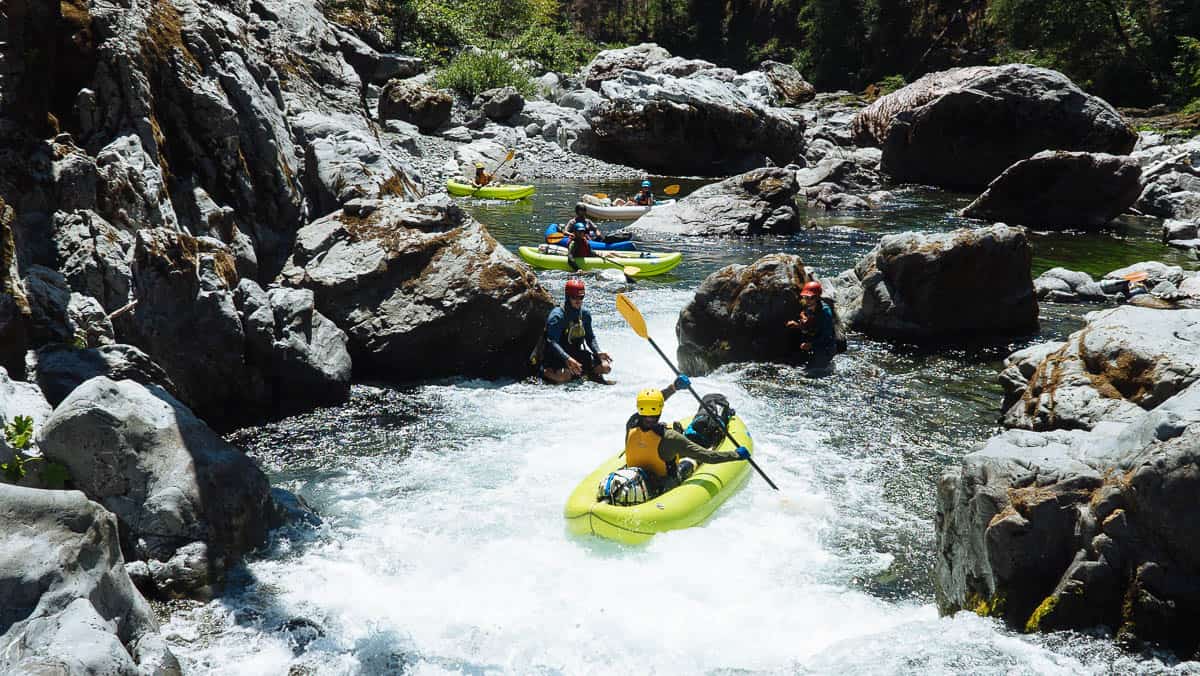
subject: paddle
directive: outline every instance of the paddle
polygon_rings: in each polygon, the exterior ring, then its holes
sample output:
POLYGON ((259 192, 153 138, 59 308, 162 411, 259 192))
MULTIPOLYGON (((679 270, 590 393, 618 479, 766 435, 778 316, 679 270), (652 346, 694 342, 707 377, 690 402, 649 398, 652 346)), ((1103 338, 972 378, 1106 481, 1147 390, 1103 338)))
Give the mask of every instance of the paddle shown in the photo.
POLYGON ((1145 271, 1136 271, 1122 276, 1122 278, 1131 283, 1145 281, 1149 277, 1149 273, 1145 271))
MULTIPOLYGON (((513 159, 515 155, 515 151, 510 149, 505 157, 491 173, 493 180, 496 176, 498 171, 504 164, 513 159)), ((490 182, 488 183, 477 187, 471 194, 472 198, 480 190, 483 188, 493 184, 490 182)))
MULTIPOLYGON (((640 337, 647 339, 652 346, 676 374, 680 376, 680 372, 673 363, 657 345, 649 335, 644 319, 634 304, 624 294, 618 293, 616 299, 617 308, 620 314, 640 337)), ((720 417, 698 394, 689 383, 688 389, 714 420, 720 421, 720 417)), ((779 490, 775 483, 768 477, 752 458, 746 459, 763 479, 775 490, 779 490)), ((720 424, 726 437, 737 446, 742 446, 731 434, 725 424, 720 424)))
POLYGON ((663 191, 664 194, 672 196, 676 194, 680 191, 680 185, 676 184, 672 184, 665 187, 663 191))
POLYGON ((635 276, 640 273, 640 269, 635 266, 626 265, 622 265, 597 251, 593 251, 593 255, 616 267, 621 269, 625 275, 627 283, 636 284, 635 276))

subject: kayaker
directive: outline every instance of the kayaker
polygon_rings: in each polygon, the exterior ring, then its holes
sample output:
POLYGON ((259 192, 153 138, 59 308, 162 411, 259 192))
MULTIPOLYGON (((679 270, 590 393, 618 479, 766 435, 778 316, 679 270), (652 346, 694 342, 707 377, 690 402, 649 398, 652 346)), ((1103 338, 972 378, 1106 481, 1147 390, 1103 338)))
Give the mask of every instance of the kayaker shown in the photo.
POLYGON ((602 383, 606 381, 604 375, 611 372, 612 358, 608 353, 601 351, 592 328, 592 318, 590 312, 582 306, 586 289, 583 280, 577 277, 567 280, 564 304, 552 310, 547 319, 543 356, 542 377, 548 382, 559 384, 584 376, 602 383))
POLYGON ((573 270, 579 270, 580 266, 576 261, 577 258, 586 258, 593 255, 589 237, 584 223, 574 223, 569 230, 569 241, 567 245, 567 260, 569 267, 573 270))
POLYGON ((626 200, 616 200, 613 205, 624 205, 653 206, 655 203, 655 199, 651 191, 652 183, 648 180, 642 180, 639 193, 626 200))
POLYGON ((750 455, 747 448, 740 446, 734 451, 718 451, 709 449, 690 440, 682 433, 660 422, 665 401, 677 391, 690 386, 690 379, 681 373, 675 381, 662 390, 646 389, 637 394, 637 412, 627 420, 625 448, 626 466, 642 468, 649 475, 651 496, 656 496, 673 488, 689 476, 695 465, 681 460, 690 458, 695 463, 720 463, 748 459, 750 455))
POLYGON ((801 311, 798 319, 786 321, 786 328, 799 333, 799 348, 801 360, 809 369, 820 369, 828 367, 837 351, 833 311, 828 302, 823 301, 822 296, 823 289, 819 281, 813 280, 804 284, 801 291, 801 311))
POLYGON ((475 162, 475 175, 473 179, 473 182, 476 187, 482 187, 492 182, 493 176, 485 171, 485 165, 481 162, 475 162))
POLYGON ((603 241, 604 237, 600 230, 593 221, 587 218, 586 211, 586 206, 582 203, 577 203, 575 207, 575 215, 566 225, 566 231, 569 233, 574 231, 576 224, 580 223, 584 224, 586 233, 591 240, 598 241, 603 241))

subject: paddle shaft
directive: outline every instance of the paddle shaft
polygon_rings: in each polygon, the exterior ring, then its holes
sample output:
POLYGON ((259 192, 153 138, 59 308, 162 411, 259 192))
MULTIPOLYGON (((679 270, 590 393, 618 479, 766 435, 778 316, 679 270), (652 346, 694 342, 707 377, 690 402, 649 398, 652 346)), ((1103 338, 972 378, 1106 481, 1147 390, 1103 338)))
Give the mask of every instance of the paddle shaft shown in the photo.
MULTIPOLYGON (((687 389, 696 399, 701 405, 718 423, 721 427, 726 437, 737 446, 743 445, 735 439, 721 420, 717 412, 712 409, 698 394, 690 384, 687 389)), ((662 351, 652 338, 647 335, 646 338, 652 346, 666 362, 677 376, 681 374, 669 357, 662 351)), ((763 471, 755 462, 752 457, 746 459, 750 464, 767 483, 773 489, 777 491, 779 490, 777 486, 763 471)))
POLYGON ((636 284, 636 279, 625 270, 625 266, 615 261, 608 257, 603 255, 599 251, 594 251, 593 253, 607 263, 622 270, 622 271, 625 276, 626 281, 632 284, 636 284))

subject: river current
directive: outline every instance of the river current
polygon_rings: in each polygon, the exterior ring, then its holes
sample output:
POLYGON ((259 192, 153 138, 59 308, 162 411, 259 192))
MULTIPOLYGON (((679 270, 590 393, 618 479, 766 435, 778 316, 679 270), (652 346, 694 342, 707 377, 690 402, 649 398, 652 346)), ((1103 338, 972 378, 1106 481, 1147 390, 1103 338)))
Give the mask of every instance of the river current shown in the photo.
MULTIPOLYGON (((274 533, 269 547, 236 573, 225 595, 211 603, 172 605, 162 630, 189 674, 959 674, 1200 673, 1195 663, 1173 664, 1159 656, 1122 654, 1105 639, 1072 633, 1026 636, 969 613, 940 619, 933 602, 936 478, 996 430, 1001 392, 994 379, 1008 351, 1074 331, 1090 307, 1043 305, 1041 334, 1011 344, 931 351, 854 337, 831 377, 815 380, 788 366, 742 363, 693 380, 698 392, 724 392, 752 430, 758 463, 780 487, 778 494, 755 476, 702 526, 660 535, 643 547, 627 547, 566 533, 562 505, 581 478, 617 450, 638 389, 665 386, 673 374, 651 347, 631 331, 614 309, 615 292, 627 293, 647 319, 650 335, 673 356, 676 317, 703 278, 721 267, 777 251, 795 252, 825 277, 849 267, 887 232, 948 230, 966 223, 953 215, 963 196, 902 190, 888 209, 859 216, 808 214, 814 227, 794 237, 738 241, 668 241, 654 246, 685 251, 684 264, 668 275, 628 284, 609 275, 588 277, 588 300, 602 348, 614 355, 613 385, 577 384, 555 388, 529 382, 448 379, 403 386, 356 384, 351 402, 230 435, 259 461, 275 484, 301 495, 322 516, 320 525, 293 525, 274 533)), ((1054 265, 1100 273, 1147 258, 1196 266, 1159 243, 1153 222, 1133 220, 1103 234, 1033 235, 1035 275, 1054 265)), ((465 205, 509 248, 538 241, 546 222, 568 219, 580 191, 632 191, 630 184, 541 184, 533 199, 517 203, 469 202, 465 205)), ((697 403, 682 393, 666 403, 667 418, 691 415, 697 403)), ((540 272, 543 283, 560 299, 566 273, 540 272)), ((682 180, 684 195, 699 184, 682 180)))

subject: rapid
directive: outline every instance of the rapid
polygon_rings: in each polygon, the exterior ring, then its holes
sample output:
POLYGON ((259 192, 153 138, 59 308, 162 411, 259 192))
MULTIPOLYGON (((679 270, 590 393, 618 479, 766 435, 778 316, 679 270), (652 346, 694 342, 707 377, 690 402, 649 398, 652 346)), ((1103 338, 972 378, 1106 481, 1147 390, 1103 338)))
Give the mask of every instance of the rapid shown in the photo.
MULTIPOLYGON (((703 278, 727 263, 747 263, 773 250, 798 253, 824 277, 849 267, 887 231, 952 229, 964 223, 951 214, 962 200, 951 194, 901 191, 892 208, 862 216, 811 216, 816 227, 794 238, 747 241, 669 241, 652 247, 684 250, 684 263, 671 274, 630 284, 611 275, 589 275, 587 298, 601 347, 614 356, 613 385, 577 384, 559 387, 523 382, 449 379, 398 387, 359 383, 349 403, 233 434, 278 485, 300 495, 320 514, 320 524, 296 524, 274 532, 270 546, 236 573, 224 595, 211 602, 162 606, 164 635, 189 674, 589 674, 600 673, 731 674, 1156 673, 1193 667, 1163 663, 1158 656, 1120 654, 1108 641, 1073 633, 1026 637, 969 613, 940 619, 933 601, 936 478, 996 429, 1001 395, 994 376, 1008 351, 1075 331, 1087 307, 1042 306, 1042 334, 1022 343, 931 351, 854 337, 829 378, 810 379, 799 369, 773 364, 741 364, 692 380, 699 393, 723 392, 751 428, 757 462, 781 488, 775 493, 756 474, 702 526, 658 535, 645 546, 631 547, 567 535, 561 509, 573 487, 618 447, 638 389, 668 385, 674 374, 653 349, 627 326, 614 308, 614 293, 626 292, 646 318, 650 334, 669 356, 675 354, 675 319, 703 278)), ((1035 275, 1054 264, 1097 272, 1148 258, 1178 263, 1135 221, 1107 234, 1034 237, 1035 275)), ((533 199, 515 204, 475 203, 469 209, 508 248, 539 241, 545 222, 567 218, 580 191, 629 191, 628 184, 542 184, 533 199)), ((683 392, 666 402, 666 419, 693 414, 696 401, 683 392)), ((541 272, 542 284, 561 299, 566 273, 541 272)))

